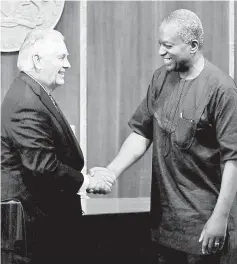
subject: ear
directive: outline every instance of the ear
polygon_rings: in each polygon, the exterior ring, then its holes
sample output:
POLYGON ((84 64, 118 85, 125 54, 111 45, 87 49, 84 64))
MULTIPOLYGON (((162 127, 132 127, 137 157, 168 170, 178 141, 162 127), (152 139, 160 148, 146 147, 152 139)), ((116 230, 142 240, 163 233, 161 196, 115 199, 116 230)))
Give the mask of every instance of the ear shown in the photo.
POLYGON ((190 49, 190 53, 193 54, 197 52, 199 48, 199 44, 198 40, 192 40, 190 44, 191 48, 190 49))
POLYGON ((40 71, 42 67, 41 62, 41 58, 38 54, 34 54, 32 57, 32 59, 34 66, 36 70, 40 71))

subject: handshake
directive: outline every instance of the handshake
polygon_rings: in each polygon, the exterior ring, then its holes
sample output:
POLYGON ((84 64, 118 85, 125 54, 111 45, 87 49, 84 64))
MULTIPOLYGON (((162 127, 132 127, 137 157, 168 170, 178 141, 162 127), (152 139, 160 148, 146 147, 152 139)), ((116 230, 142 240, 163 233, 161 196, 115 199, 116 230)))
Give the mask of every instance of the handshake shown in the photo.
POLYGON ((90 169, 88 174, 87 175, 89 179, 89 184, 86 190, 88 193, 99 194, 106 194, 112 191, 112 186, 113 186, 116 180, 116 176, 115 175, 112 171, 107 168, 99 167, 95 167, 91 169, 90 169))

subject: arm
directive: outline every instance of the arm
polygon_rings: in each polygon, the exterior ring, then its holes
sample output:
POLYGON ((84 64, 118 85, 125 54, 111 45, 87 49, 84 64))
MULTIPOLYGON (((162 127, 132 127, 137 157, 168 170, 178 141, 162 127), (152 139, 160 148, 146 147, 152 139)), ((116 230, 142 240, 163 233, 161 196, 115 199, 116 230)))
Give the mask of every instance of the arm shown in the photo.
POLYGON ((217 203, 213 212, 213 217, 214 215, 217 219, 218 218, 228 219, 230 211, 237 193, 237 161, 228 160, 230 161, 226 161, 222 178, 220 193, 218 198, 217 203))
POLYGON ((236 143, 237 137, 236 121, 237 115, 237 90, 232 81, 224 87, 220 86, 217 90, 213 99, 213 117, 217 139, 219 143, 222 162, 225 164, 222 177, 220 192, 215 207, 211 216, 204 227, 200 239, 202 242, 202 251, 205 253, 222 249, 224 245, 229 215, 237 192, 237 147, 236 143))
POLYGON ((47 182, 55 182, 55 187, 72 193, 77 193, 83 182, 84 178, 80 171, 75 169, 59 160, 56 154, 56 150, 50 118, 46 113, 39 109, 31 109, 34 107, 24 108, 17 109, 12 115, 9 125, 9 131, 20 156, 23 166, 28 170, 36 177, 47 178, 47 182))
POLYGON ((147 150, 151 144, 151 140, 144 137, 134 132, 132 132, 125 141, 122 146, 118 154, 110 164, 106 168, 100 167, 95 167, 89 170, 91 176, 93 177, 89 178, 92 179, 95 177, 106 180, 102 184, 107 184, 107 188, 100 185, 95 186, 95 188, 89 188, 88 192, 101 193, 105 194, 110 192, 112 186, 115 182, 116 178, 118 178, 123 172, 140 158, 147 150))
MULTIPOLYGON (((134 163, 146 152, 150 145, 152 141, 153 135, 153 105, 155 101, 154 94, 155 96, 155 89, 153 89, 153 85, 154 75, 148 89, 147 96, 143 100, 130 120, 129 125, 133 131, 128 137, 123 144, 119 152, 112 162, 105 168, 99 167, 95 167, 90 170, 91 175, 110 175, 110 177, 115 179, 121 175, 124 171, 134 163)), ((158 77, 160 72, 157 72, 157 77, 158 77)))
POLYGON ((147 150, 151 144, 151 140, 144 137, 134 132, 132 132, 125 141, 122 146, 118 154, 113 160, 107 167, 110 170, 115 174, 116 178, 120 176, 123 172, 140 158, 143 156, 143 155, 147 150))
POLYGON ((235 198, 237 193, 237 161, 226 161, 223 174, 220 192, 216 205, 212 214, 205 226, 203 230, 199 241, 202 242, 202 251, 204 254, 212 252, 223 248, 225 240, 226 233, 229 214, 235 198))
POLYGON ((57 188, 71 193, 76 193, 80 190, 80 194, 84 192, 88 189, 95 188, 100 183, 104 185, 109 189, 112 187, 113 179, 107 178, 106 182, 99 177, 90 177, 90 175, 84 175, 78 170, 66 164, 59 160, 56 154, 55 145, 52 133, 52 129, 50 123, 49 116, 40 110, 21 109, 14 113, 11 124, 11 135, 20 154, 23 166, 30 171, 37 177, 47 177, 47 183, 54 181, 53 185, 57 188))

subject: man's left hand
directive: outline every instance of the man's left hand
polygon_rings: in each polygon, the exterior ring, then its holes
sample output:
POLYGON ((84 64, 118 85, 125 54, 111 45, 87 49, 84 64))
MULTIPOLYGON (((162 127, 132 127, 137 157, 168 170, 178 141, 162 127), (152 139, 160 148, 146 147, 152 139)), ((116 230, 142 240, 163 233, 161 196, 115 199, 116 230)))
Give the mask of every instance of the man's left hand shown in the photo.
POLYGON ((200 237, 199 242, 202 242, 202 253, 205 254, 212 254, 217 252, 217 251, 222 249, 224 245, 226 235, 227 225, 228 219, 225 217, 221 217, 213 215, 212 215, 207 222, 204 227, 200 237))

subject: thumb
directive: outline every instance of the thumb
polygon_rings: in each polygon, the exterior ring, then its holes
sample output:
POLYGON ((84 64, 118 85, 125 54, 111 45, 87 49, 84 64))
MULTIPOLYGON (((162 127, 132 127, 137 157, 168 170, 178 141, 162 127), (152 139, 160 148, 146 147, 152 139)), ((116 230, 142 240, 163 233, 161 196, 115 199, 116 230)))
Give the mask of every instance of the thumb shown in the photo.
POLYGON ((204 228, 202 231, 198 242, 202 242, 204 237, 204 231, 205 233, 204 228))
POLYGON ((95 173, 96 172, 92 169, 89 169, 88 174, 89 176, 93 177, 95 173))
POLYGON ((89 168, 89 173, 91 177, 93 177, 98 169, 100 168, 98 167, 94 167, 90 169, 89 168))

